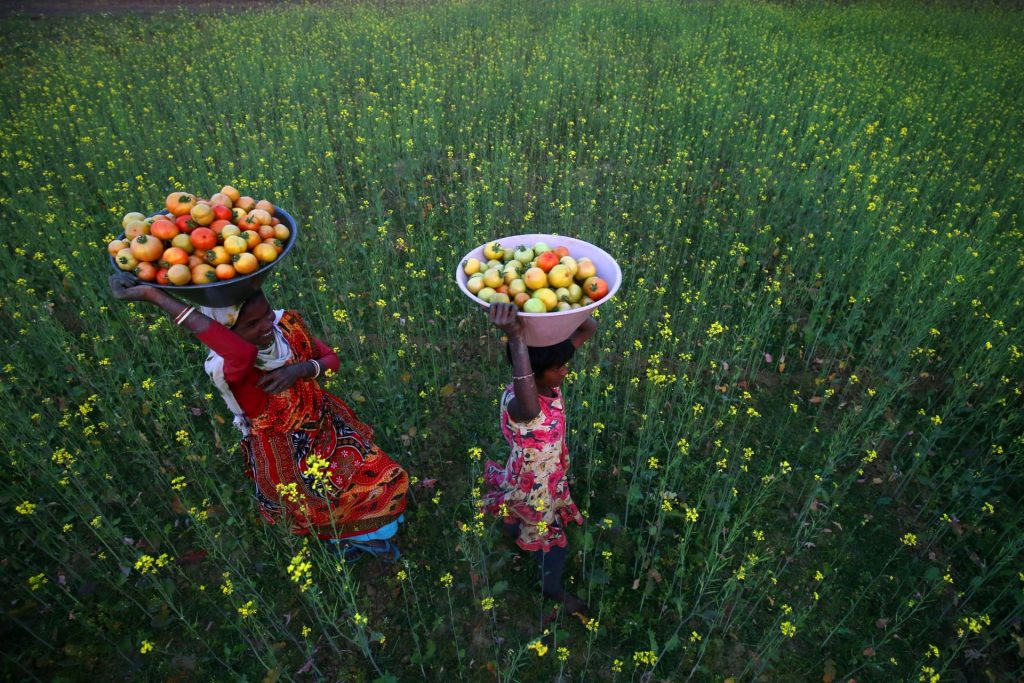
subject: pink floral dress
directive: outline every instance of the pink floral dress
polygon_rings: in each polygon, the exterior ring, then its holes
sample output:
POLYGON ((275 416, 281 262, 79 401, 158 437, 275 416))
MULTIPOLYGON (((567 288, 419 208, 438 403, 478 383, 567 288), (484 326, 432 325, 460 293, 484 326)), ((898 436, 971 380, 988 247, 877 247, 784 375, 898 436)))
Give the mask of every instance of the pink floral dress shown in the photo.
POLYGON ((485 482, 491 490, 484 497, 485 508, 490 513, 503 517, 506 523, 520 523, 520 533, 517 544, 526 551, 549 550, 552 546, 565 547, 567 542, 564 530, 569 522, 583 523, 582 517, 571 497, 567 475, 570 464, 565 440, 566 423, 561 391, 555 387, 553 397, 539 396, 541 412, 529 422, 517 422, 508 413, 508 405, 514 397, 513 386, 508 384, 501 399, 500 416, 501 429, 512 451, 504 467, 489 459, 485 465, 485 482))

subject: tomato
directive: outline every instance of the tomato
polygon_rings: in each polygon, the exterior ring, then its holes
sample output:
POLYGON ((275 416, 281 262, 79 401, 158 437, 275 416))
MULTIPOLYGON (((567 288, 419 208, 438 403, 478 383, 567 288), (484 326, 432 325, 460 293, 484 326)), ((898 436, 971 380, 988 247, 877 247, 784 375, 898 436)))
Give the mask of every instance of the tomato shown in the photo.
POLYGON ((115 261, 119 269, 126 271, 132 271, 139 263, 138 259, 135 257, 130 248, 125 248, 118 252, 115 257, 115 261))
POLYGON ((139 261, 152 262, 158 260, 164 252, 164 246, 162 241, 154 235, 139 235, 132 240, 130 248, 132 255, 139 261))
POLYGON ((248 274, 253 272, 258 269, 259 263, 257 259, 253 254, 247 252, 243 252, 234 255, 231 259, 236 270, 239 274, 248 274))
POLYGON ((526 286, 532 290, 537 290, 547 286, 547 274, 541 269, 537 267, 529 268, 523 275, 522 278, 526 286))
POLYGON ((213 231, 217 235, 219 235, 222 229, 233 224, 227 220, 216 220, 210 224, 209 229, 213 231))
POLYGON ((185 234, 177 234, 171 241, 171 246, 179 248, 185 251, 186 253, 191 254, 196 250, 191 242, 190 236, 185 234))
POLYGON ((147 282, 153 282, 156 278, 157 268, 152 263, 146 262, 140 262, 138 266, 132 272, 141 280, 147 282))
POLYGON ((191 214, 186 214, 176 218, 174 222, 180 232, 188 234, 199 225, 192 219, 191 214))
POLYGON ((181 232, 177 226, 172 222, 168 220, 159 220, 154 222, 150 229, 150 234, 162 240, 170 241, 181 232))
POLYGON ((229 185, 225 185, 220 189, 220 193, 225 195, 229 197, 234 205, 240 200, 240 194, 238 190, 233 187, 229 185))
POLYGON ((237 224, 237 222, 245 218, 248 213, 242 209, 234 206, 231 210, 232 212, 232 218, 231 220, 237 224))
POLYGON ((280 224, 275 227, 275 237, 280 240, 285 242, 289 239, 290 235, 290 230, 285 224, 280 224))
POLYGON ((576 280, 583 282, 592 277, 596 276, 596 267, 589 258, 583 257, 577 260, 577 270, 574 276, 576 280))
POLYGON ((167 276, 168 272, 168 268, 159 268, 156 273, 155 281, 161 285, 166 285, 171 284, 167 276))
POLYGON ((255 208, 260 209, 267 212, 272 217, 275 212, 275 206, 268 200, 264 199, 257 202, 255 208))
POLYGON ((568 266, 559 263, 552 267, 548 273, 548 280, 551 287, 558 288, 567 288, 573 281, 571 272, 568 266))
POLYGON ((271 214, 264 210, 257 208, 250 212, 248 218, 250 222, 253 222, 259 225, 270 225, 271 221, 271 214))
POLYGON ((175 216, 187 215, 196 204, 197 200, 195 196, 186 192, 173 192, 167 196, 165 203, 166 208, 175 216))
POLYGON ((221 192, 218 192, 211 196, 209 202, 211 206, 215 208, 219 206, 229 211, 233 204, 232 198, 221 192))
POLYGON ((210 228, 201 227, 195 229, 189 236, 194 247, 198 249, 210 249, 216 246, 217 242, 217 234, 210 228))
POLYGON ((115 256, 121 249, 128 248, 130 245, 129 241, 121 239, 115 239, 108 243, 107 248, 108 253, 112 256, 115 256))
POLYGON ((270 225, 261 225, 258 229, 258 233, 261 239, 265 240, 269 238, 273 238, 275 235, 275 230, 274 226, 270 225))
POLYGON ((494 259, 501 260, 504 254, 504 250, 499 242, 495 241, 488 244, 484 247, 484 256, 488 259, 494 259))
POLYGON ((279 252, 275 248, 273 245, 265 243, 259 243, 252 250, 253 254, 261 264, 272 263, 277 257, 279 252))
POLYGON ((188 263, 188 253, 181 249, 176 247, 171 247, 164 251, 160 259, 160 265, 169 268, 174 265, 183 265, 188 263))
POLYGON ((554 266, 558 264, 560 257, 553 251, 548 250, 541 253, 537 256, 536 261, 537 266, 545 272, 550 271, 554 266))
POLYGON ((569 256, 570 253, 568 248, 564 246, 556 246, 552 249, 560 258, 569 256))
POLYGON ((212 208, 216 220, 230 221, 233 217, 233 213, 230 207, 228 207, 221 205, 213 205, 212 208))
POLYGON ((234 266, 229 263, 225 263, 216 266, 215 272, 218 279, 221 280, 225 280, 233 278, 236 274, 234 266))
POLYGON ((241 237, 246 240, 247 245, 247 249, 251 251, 256 246, 260 244, 262 240, 257 232, 250 230, 248 230, 241 233, 241 237))
POLYGON ((194 222, 200 226, 206 226, 213 222, 216 217, 213 208, 207 204, 197 204, 191 208, 190 214, 194 222))
POLYGON ((252 211, 256 205, 256 200, 248 196, 241 196, 239 199, 234 201, 234 206, 241 209, 246 212, 252 211))
POLYGON ((608 294, 608 285, 601 277, 593 276, 585 280, 582 288, 587 297, 596 302, 608 294))
POLYGON ((268 238, 262 243, 271 245, 276 251, 280 255, 284 251, 285 245, 282 241, 275 238, 268 238))
POLYGON ((129 241, 139 235, 150 234, 150 224, 144 221, 131 221, 125 228, 125 238, 129 241))
POLYGON ((191 282, 194 284, 205 284, 217 281, 217 276, 214 268, 208 264, 201 264, 191 268, 191 282))
POLYGON ((280 224, 280 221, 276 216, 272 216, 270 224, 274 226, 280 224))
POLYGON ((252 220, 251 214, 236 220, 236 225, 242 230, 258 230, 260 224, 252 220))
POLYGON ((219 238, 221 242, 231 236, 236 236, 241 235, 242 229, 235 225, 228 225, 224 226, 219 234, 219 238))
POLYGON ((178 285, 183 285, 190 284, 192 279, 192 274, 187 265, 181 264, 176 264, 169 267, 167 274, 167 278, 171 284, 178 285))
POLYGON ((248 248, 248 244, 246 240, 239 235, 232 235, 224 239, 224 248, 231 256, 246 252, 248 248))
POLYGON ((143 221, 146 219, 145 215, 139 212, 128 212, 122 219, 122 228, 126 228, 130 222, 139 221, 143 221))
POLYGON ((186 264, 190 269, 194 269, 196 266, 205 264, 208 265, 205 256, 199 256, 194 253, 190 254, 188 260, 186 264))
POLYGON ((231 255, 227 252, 223 246, 217 246, 207 251, 207 261, 212 265, 217 266, 223 264, 229 263, 231 259, 231 255))

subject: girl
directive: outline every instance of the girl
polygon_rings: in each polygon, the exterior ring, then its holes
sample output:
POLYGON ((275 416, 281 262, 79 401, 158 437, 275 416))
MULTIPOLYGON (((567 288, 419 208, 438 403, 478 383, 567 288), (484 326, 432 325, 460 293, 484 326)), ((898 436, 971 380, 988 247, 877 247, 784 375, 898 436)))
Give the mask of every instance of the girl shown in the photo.
POLYGON ((484 496, 487 512, 503 517, 503 532, 515 539, 519 547, 533 554, 540 569, 543 596, 565 605, 569 613, 587 617, 590 608, 584 601, 564 590, 562 576, 567 555, 566 526, 572 522, 582 524, 582 518, 570 494, 568 476, 570 464, 566 441, 566 422, 560 387, 568 371, 567 364, 577 348, 596 333, 597 321, 590 317, 565 341, 548 347, 528 347, 521 335, 522 327, 514 304, 492 304, 489 309, 489 320, 508 335, 507 355, 512 367, 512 383, 505 388, 500 405, 500 427, 511 451, 504 467, 488 459, 485 465, 485 482, 491 490, 484 496))

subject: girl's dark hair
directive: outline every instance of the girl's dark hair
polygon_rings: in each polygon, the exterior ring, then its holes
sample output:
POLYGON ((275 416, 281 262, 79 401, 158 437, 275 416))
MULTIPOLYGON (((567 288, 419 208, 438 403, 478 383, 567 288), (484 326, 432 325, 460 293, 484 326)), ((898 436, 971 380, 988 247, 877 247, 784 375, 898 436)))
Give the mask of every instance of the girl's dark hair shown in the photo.
MULTIPOLYGON (((538 375, 551 368, 560 366, 570 361, 576 350, 571 341, 567 339, 554 345, 538 347, 529 346, 528 350, 532 371, 538 375)), ((510 365, 512 364, 510 345, 506 344, 506 357, 510 365)))

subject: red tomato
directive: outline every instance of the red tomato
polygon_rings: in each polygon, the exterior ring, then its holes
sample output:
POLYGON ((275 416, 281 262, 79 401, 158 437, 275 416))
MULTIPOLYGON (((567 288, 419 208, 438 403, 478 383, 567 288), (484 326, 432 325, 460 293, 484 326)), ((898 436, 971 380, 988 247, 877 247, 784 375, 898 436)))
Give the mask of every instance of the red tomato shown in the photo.
POLYGON ((162 240, 171 240, 181 232, 175 224, 169 220, 162 219, 154 222, 150 228, 150 234, 162 240))
POLYGON ((568 248, 564 246, 557 246, 552 249, 560 258, 562 257, 569 256, 570 253, 568 248))
POLYGON ((200 226, 192 219, 191 214, 186 214, 176 218, 175 223, 181 233, 189 234, 195 228, 200 226))
POLYGON ((157 269, 152 263, 146 262, 140 262, 133 272, 140 280, 148 282, 156 281, 157 269))
POLYGON ((167 276, 168 270, 169 269, 161 267, 156 272, 155 280, 158 284, 165 285, 169 285, 170 282, 167 276))
POLYGON ((599 277, 594 276, 587 279, 583 285, 583 290, 585 295, 594 301, 599 300, 608 294, 609 289, 606 281, 599 277))
POLYGON ((218 204, 214 204, 212 208, 216 219, 219 220, 225 220, 229 221, 233 218, 233 214, 230 208, 226 206, 218 204))
POLYGON ((213 229, 201 227, 193 230, 189 237, 194 247, 198 249, 208 250, 216 246, 217 242, 217 234, 213 229))
POLYGON ((553 251, 545 251, 536 258, 537 266, 546 273, 559 263, 560 257, 553 251))

